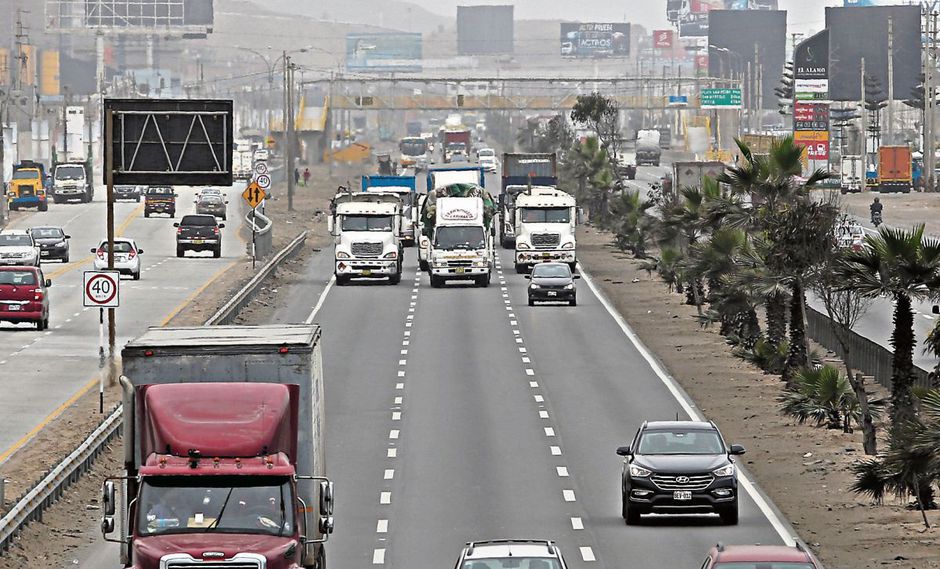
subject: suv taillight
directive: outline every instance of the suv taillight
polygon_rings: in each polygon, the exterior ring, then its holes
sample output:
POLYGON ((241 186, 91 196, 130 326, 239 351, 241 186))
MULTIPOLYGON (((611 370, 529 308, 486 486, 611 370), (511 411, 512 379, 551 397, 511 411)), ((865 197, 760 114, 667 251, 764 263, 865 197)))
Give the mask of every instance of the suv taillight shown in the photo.
POLYGON ((177 229, 177 234, 179 235, 183 233, 183 228, 181 227, 177 229))
POLYGON ((36 302, 40 302, 43 300, 44 294, 41 290, 37 288, 37 289, 34 290, 34 301, 36 302))
POLYGON ((214 234, 218 235, 220 232, 219 228, 216 225, 213 229, 214 234))
POLYGON ((103 248, 99 248, 97 251, 97 257, 100 259, 104 259, 105 255, 105 252, 103 248))

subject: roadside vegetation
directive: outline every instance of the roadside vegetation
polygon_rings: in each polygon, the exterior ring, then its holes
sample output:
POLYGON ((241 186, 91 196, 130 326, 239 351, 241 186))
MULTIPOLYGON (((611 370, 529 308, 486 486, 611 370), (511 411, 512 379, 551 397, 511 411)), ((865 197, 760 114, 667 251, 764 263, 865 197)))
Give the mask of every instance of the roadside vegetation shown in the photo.
MULTIPOLYGON (((798 422, 851 434, 859 429, 867 458, 854 465, 855 482, 851 490, 880 502, 887 496, 913 500, 911 506, 922 512, 924 525, 930 526, 926 511, 936 508, 935 495, 940 489, 940 389, 920 389, 915 386, 913 356, 916 343, 912 302, 940 298, 940 240, 925 236, 923 225, 907 229, 882 227, 877 234, 867 236, 860 247, 840 247, 836 238, 842 214, 836 199, 812 197, 811 192, 831 176, 822 170, 802 178, 801 149, 790 137, 779 139, 766 154, 757 155, 739 141, 739 160, 716 179, 704 178, 699 186, 674 188, 654 183, 648 193, 633 189, 620 178, 617 111, 613 103, 597 93, 580 97, 571 115, 572 122, 598 135, 577 139, 562 116, 543 125, 529 124, 516 141, 526 151, 558 151, 563 187, 571 188, 594 226, 612 233, 616 247, 633 255, 648 273, 660 277, 667 293, 683 295, 687 304, 695 306, 702 326, 716 326, 739 357, 782 379, 780 411, 798 422), (886 401, 872 400, 851 348, 851 331, 874 299, 893 301, 891 396, 886 401), (824 306, 843 354, 844 368, 822 366, 811 350, 806 330, 807 294, 813 294, 824 306)), ((928 350, 940 356, 940 326, 927 340, 928 350)))

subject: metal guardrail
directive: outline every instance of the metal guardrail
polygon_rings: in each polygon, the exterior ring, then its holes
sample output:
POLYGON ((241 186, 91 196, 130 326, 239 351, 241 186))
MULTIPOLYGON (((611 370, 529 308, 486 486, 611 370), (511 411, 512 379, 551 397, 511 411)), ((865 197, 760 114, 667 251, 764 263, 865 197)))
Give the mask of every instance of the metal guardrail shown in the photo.
MULTIPOLYGON (((0 555, 8 550, 16 536, 32 521, 41 520, 44 511, 61 497, 69 486, 77 481, 91 469, 94 461, 111 441, 121 433, 123 424, 123 407, 119 404, 112 412, 82 443, 19 498, 9 512, 0 517, 0 555)), ((264 280, 273 274, 278 265, 295 254, 306 240, 307 231, 303 231, 271 260, 217 312, 205 322, 206 326, 230 323, 257 292, 264 280)))
POLYGON ((119 405, 98 427, 91 435, 29 490, 17 500, 15 506, 0 519, 0 553, 8 550, 14 539, 29 522, 37 520, 41 521, 44 510, 61 497, 69 486, 90 470, 95 459, 103 452, 106 445, 122 431, 122 409, 119 405))
POLYGON ((261 212, 256 209, 247 211, 244 217, 247 226, 252 232, 252 242, 248 242, 248 253, 258 259, 263 258, 270 254, 273 249, 273 222, 261 212))
POLYGON ((303 231, 292 241, 263 266, 253 278, 213 315, 204 324, 208 326, 229 324, 236 318, 238 314, 253 298, 264 281, 272 275, 280 264, 295 254, 305 242, 307 235, 307 231, 303 231))
MULTIPOLYGON (((890 388, 891 384, 893 354, 891 350, 851 330, 848 339, 852 356, 853 364, 865 374, 873 377, 880 385, 890 388)), ((806 311, 808 336, 829 350, 842 357, 844 354, 828 315, 807 306, 806 311)), ((925 370, 915 364, 914 370, 915 382, 917 386, 928 388, 932 386, 930 375, 930 370, 925 370)))

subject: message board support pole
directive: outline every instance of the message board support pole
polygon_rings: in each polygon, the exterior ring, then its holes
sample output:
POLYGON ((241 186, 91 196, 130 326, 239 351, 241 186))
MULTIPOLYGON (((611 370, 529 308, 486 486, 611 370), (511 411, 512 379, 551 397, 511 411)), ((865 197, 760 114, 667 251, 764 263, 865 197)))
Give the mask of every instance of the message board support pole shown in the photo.
MULTIPOLYGON (((113 173, 113 109, 108 109, 106 113, 105 144, 106 167, 107 231, 108 250, 107 252, 108 270, 114 270, 114 241, 115 237, 114 216, 113 173)), ((113 359, 116 340, 115 308, 108 308, 108 339, 109 357, 113 359)))
POLYGON ((103 414, 104 410, 103 400, 104 384, 104 371, 105 355, 104 332, 104 319, 105 308, 99 308, 99 413, 103 414))

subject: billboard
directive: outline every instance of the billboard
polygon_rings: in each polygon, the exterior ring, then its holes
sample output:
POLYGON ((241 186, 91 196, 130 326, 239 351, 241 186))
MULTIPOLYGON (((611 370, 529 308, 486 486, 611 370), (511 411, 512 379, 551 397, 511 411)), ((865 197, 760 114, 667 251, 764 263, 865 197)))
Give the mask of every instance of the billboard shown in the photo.
POLYGON ((561 55, 567 57, 625 57, 629 55, 630 39, 630 23, 561 23, 560 28, 561 55))
POLYGON ((714 10, 778 10, 778 0, 679 0, 675 2, 667 1, 667 17, 669 21, 679 23, 680 37, 704 37, 708 35, 709 23, 709 13, 714 10))
POLYGON ((787 11, 767 10, 716 10, 709 13, 708 44, 718 49, 709 49, 708 70, 710 76, 740 79, 745 80, 746 97, 749 102, 754 101, 749 90, 757 90, 753 78, 760 75, 762 79, 760 91, 762 96, 761 109, 777 108, 777 101, 773 91, 780 79, 780 74, 785 64, 787 37, 787 11))
POLYGON ((457 6, 457 45, 458 55, 481 55, 512 54, 514 50, 514 7, 510 5, 482 5, 478 6, 457 6))
POLYGON ((55 50, 43 50, 41 54, 39 83, 40 95, 45 96, 56 96, 60 95, 60 65, 59 52, 55 50))
POLYGON ((840 7, 826 9, 826 26, 829 31, 829 78, 830 98, 835 101, 855 101, 861 98, 860 79, 861 59, 865 59, 866 75, 875 76, 886 92, 888 83, 887 61, 888 47, 888 20, 892 20, 893 34, 894 93, 906 97, 918 83, 921 70, 921 15, 919 6, 900 6, 874 6, 861 9, 840 7))
POLYGON ((653 33, 653 47, 656 48, 668 49, 673 47, 674 39, 674 30, 655 30, 653 33))
POLYGON ((189 32, 194 36, 203 36, 212 30, 214 18, 213 0, 45 0, 46 31, 61 31, 88 28, 98 28, 119 29, 132 33, 157 29, 168 31, 178 30, 184 33, 189 32))
POLYGON ((418 33, 356 33, 346 35, 346 68, 351 71, 406 72, 420 72, 422 68, 422 35, 418 33))

